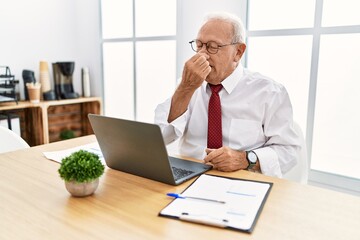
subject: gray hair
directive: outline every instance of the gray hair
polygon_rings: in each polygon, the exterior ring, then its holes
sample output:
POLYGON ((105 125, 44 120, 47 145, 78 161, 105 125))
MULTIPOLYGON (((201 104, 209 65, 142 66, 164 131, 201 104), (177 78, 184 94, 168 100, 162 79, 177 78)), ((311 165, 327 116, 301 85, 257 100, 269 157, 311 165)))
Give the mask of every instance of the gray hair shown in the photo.
POLYGON ((233 26, 233 38, 232 42, 234 43, 238 42, 245 43, 245 38, 246 36, 244 27, 241 19, 235 15, 225 12, 214 12, 206 15, 204 20, 204 24, 209 21, 212 20, 219 20, 223 21, 228 22, 233 26))

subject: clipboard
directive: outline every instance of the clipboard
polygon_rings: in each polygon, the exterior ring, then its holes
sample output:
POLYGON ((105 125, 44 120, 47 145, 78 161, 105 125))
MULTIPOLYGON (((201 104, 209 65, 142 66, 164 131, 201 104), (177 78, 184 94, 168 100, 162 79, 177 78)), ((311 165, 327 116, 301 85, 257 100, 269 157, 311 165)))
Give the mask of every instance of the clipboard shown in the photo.
POLYGON ((164 217, 218 227, 250 233, 252 232, 264 206, 272 187, 273 183, 269 182, 256 181, 204 174, 199 177, 176 198, 160 211, 159 216, 164 217))

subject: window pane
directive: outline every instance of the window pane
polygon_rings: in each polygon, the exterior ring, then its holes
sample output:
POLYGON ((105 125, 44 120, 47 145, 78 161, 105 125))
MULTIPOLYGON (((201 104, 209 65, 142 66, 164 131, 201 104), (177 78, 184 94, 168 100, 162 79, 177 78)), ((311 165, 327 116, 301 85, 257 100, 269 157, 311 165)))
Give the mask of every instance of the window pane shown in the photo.
POLYGON ((337 174, 356 178, 360 178, 360 150, 358 138, 360 131, 360 113, 358 105, 360 101, 360 96, 359 92, 360 86, 360 73, 359 69, 360 55, 360 34, 340 34, 338 35, 323 35, 321 39, 316 101, 314 130, 311 167, 314 169, 337 174))
POLYGON ((315 0, 291 0, 293 1, 285 0, 250 0, 249 3, 249 30, 260 30, 277 29, 300 28, 304 28, 313 27, 314 23, 315 4, 315 0))
POLYGON ((132 21, 133 13, 133 9, 132 0, 101 0, 102 20, 102 33, 104 39, 126 37, 133 37, 133 19, 132 21))
POLYGON ((159 36, 176 35, 176 0, 135 0, 136 17, 135 21, 136 25, 136 37, 155 36, 159 36))
POLYGON ((355 25, 360 25, 360 16, 359 12, 360 8, 360 4, 358 0, 324 0, 323 5, 322 26, 332 26, 355 25))
POLYGON ((300 126, 305 135, 307 115, 309 81, 310 73, 311 60, 312 36, 284 36, 279 37, 257 37, 249 38, 248 61, 249 70, 258 71, 263 74, 272 78, 276 81, 282 83, 286 88, 289 94, 293 107, 294 115, 294 119, 300 126))
POLYGON ((137 121, 154 122, 154 111, 157 105, 173 94, 175 88, 176 76, 176 41, 153 41, 149 42, 138 42, 136 46, 137 82, 137 121))
POLYGON ((104 81, 104 97, 105 115, 122 118, 130 119, 134 119, 134 98, 133 75, 133 46, 132 42, 119 42, 117 43, 104 43, 103 47, 104 81))

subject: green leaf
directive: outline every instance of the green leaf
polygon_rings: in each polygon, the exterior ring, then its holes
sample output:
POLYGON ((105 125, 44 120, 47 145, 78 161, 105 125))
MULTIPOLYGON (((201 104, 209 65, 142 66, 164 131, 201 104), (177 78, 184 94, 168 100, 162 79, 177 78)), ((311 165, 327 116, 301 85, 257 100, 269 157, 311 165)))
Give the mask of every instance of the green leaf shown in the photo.
POLYGON ((84 150, 79 150, 79 151, 72 153, 70 156, 63 158, 59 169, 58 170, 60 177, 66 181, 88 182, 96 179, 100 177, 104 172, 105 167, 101 162, 98 155, 84 150))

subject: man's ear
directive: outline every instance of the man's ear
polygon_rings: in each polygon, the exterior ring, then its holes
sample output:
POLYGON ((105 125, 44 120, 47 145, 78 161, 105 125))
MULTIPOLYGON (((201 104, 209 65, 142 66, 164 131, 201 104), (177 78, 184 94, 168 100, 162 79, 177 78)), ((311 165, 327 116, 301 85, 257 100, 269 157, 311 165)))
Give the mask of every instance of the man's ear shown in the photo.
POLYGON ((239 62, 241 59, 246 49, 246 44, 244 43, 239 43, 237 46, 237 50, 234 60, 235 62, 239 62))

